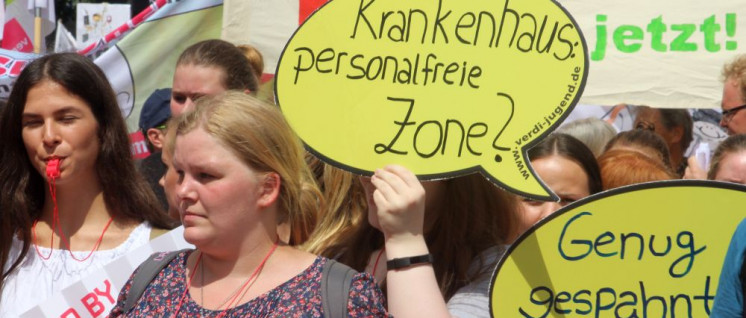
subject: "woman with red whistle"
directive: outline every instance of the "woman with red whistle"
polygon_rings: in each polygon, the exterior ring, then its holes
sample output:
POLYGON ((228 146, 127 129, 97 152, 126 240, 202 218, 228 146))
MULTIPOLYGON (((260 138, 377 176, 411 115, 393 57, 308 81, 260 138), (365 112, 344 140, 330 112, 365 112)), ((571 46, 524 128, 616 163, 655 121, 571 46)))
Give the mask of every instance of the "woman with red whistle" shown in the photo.
POLYGON ((16 317, 71 283, 149 241, 152 228, 170 228, 169 219, 161 209, 153 193, 136 171, 130 152, 127 130, 113 90, 102 71, 85 57, 72 53, 46 55, 30 63, 18 77, 6 105, 0 113, 0 211, 0 261, 4 265, 0 282, 0 317, 16 317))

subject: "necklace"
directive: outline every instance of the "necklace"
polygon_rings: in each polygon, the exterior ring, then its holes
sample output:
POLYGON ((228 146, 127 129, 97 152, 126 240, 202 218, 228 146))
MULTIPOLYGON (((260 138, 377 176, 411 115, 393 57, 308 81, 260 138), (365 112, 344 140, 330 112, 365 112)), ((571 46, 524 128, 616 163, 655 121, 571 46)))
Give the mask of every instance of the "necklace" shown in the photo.
MULTIPOLYGON (((220 318, 224 317, 230 309, 234 307, 237 302, 241 299, 252 285, 255 280, 267 261, 276 249, 278 246, 279 239, 274 242, 272 247, 257 267, 245 282, 235 291, 229 295, 228 300, 219 306, 216 310, 220 312, 217 317, 220 318), (225 309, 221 310, 220 309, 225 305, 225 309)), ((188 278, 186 286, 172 317, 176 317, 182 306, 190 287, 197 268, 201 263, 203 255, 201 251, 196 261, 191 274, 188 278)), ((203 309, 200 304, 200 314, 203 315, 203 309)), ((202 275, 202 281, 204 281, 204 275, 202 275)), ((201 272, 205 272, 202 268, 201 272)), ((204 290, 204 285, 202 287, 204 290)))
MULTIPOLYGON (((202 289, 200 293, 200 303, 201 301, 200 310, 200 316, 205 318, 204 297, 204 285, 205 287, 204 278, 205 274, 204 273, 204 263, 200 267, 201 279, 201 283, 202 289)), ((221 308, 226 305, 231 298, 235 297, 239 293, 240 289, 236 289, 229 295, 223 301, 217 308, 221 308)), ((238 299, 242 299, 244 294, 245 295, 254 283, 258 277, 258 274, 257 274, 244 290, 242 294, 238 299)), ((259 273, 261 273, 261 268, 263 268, 263 264, 260 264, 259 269, 260 267, 259 273)))
POLYGON ((374 264, 373 270, 371 274, 375 278, 376 275, 379 262, 382 255, 385 251, 385 247, 381 249, 378 254, 376 260, 374 264))
POLYGON ((59 233, 62 243, 67 249, 71 258, 79 262, 83 262, 89 259, 98 248, 102 241, 105 233, 113 220, 112 216, 105 225, 100 236, 87 256, 79 260, 73 253, 70 247, 70 243, 64 234, 60 222, 56 193, 56 188, 55 177, 52 177, 49 187, 53 202, 53 216, 51 228, 52 232, 51 236, 50 249, 49 255, 44 256, 39 249, 37 242, 36 227, 38 220, 35 220, 32 226, 32 238, 35 249, 40 258, 45 261, 50 259, 53 253, 54 247, 54 236, 55 230, 59 225, 59 233))

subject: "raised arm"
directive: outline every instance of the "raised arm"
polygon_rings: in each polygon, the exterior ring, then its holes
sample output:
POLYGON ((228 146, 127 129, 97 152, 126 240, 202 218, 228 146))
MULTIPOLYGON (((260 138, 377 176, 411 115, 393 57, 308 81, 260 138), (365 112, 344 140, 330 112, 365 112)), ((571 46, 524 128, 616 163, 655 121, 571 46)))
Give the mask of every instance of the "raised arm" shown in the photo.
MULTIPOLYGON (((376 213, 381 230, 384 234, 386 254, 389 261, 396 259, 406 259, 417 256, 428 255, 429 251, 424 238, 423 229, 425 214, 425 189, 413 173, 401 166, 392 165, 377 170, 371 180, 376 189, 373 194, 375 205, 371 211, 376 213)), ((387 292, 389 313, 396 317, 450 317, 431 263, 424 262, 395 269, 388 268, 387 277, 387 292)))

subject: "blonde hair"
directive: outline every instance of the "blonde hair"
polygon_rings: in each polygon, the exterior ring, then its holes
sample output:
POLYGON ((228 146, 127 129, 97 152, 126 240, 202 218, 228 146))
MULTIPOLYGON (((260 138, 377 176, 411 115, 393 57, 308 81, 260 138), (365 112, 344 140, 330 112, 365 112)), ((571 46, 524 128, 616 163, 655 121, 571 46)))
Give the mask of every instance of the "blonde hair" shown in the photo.
POLYGON ((735 135, 730 136, 720 143, 714 152, 712 156, 707 178, 710 180, 714 180, 721 167, 720 166, 721 162, 727 155, 740 152, 742 151, 746 151, 746 135, 742 134, 735 135))
POLYGON ((735 79, 737 83, 742 96, 742 98, 746 98, 746 54, 742 54, 735 57, 732 61, 728 63, 723 66, 721 79, 724 83, 730 79, 735 79))
POLYGON ((310 234, 315 224, 321 200, 321 195, 304 160, 304 150, 300 141, 294 133, 277 107, 271 106, 253 97, 238 91, 230 91, 216 96, 205 96, 197 101, 194 111, 185 113, 179 118, 175 135, 183 135, 199 127, 215 138, 247 165, 258 172, 273 172, 279 174, 281 181, 278 211, 278 223, 287 222, 291 225, 290 245, 301 244, 310 234))
POLYGON ((243 53, 243 55, 247 58, 258 81, 258 83, 261 82, 261 78, 263 73, 264 67, 264 60, 262 54, 254 47, 245 43, 244 45, 239 45, 235 46, 243 53))
POLYGON ((167 120, 166 124, 166 128, 164 131, 164 139, 162 149, 163 152, 167 152, 173 156, 175 146, 176 128, 177 124, 178 126, 178 121, 179 117, 177 115, 176 117, 172 117, 167 120))
POLYGON ((367 204, 364 190, 358 176, 348 172, 324 163, 312 155, 307 155, 307 160, 311 169, 314 173, 324 196, 325 205, 322 209, 320 218, 314 232, 302 248, 309 252, 334 258, 342 254, 347 244, 344 238, 349 238, 363 223, 367 222, 367 204))

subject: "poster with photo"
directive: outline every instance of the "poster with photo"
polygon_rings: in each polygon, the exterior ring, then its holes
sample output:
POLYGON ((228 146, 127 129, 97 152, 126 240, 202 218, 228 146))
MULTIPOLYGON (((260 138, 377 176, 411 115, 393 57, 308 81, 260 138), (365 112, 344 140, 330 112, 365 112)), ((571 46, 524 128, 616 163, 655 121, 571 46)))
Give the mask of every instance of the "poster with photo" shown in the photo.
POLYGON ((114 4, 102 3, 98 4, 90 3, 80 3, 77 5, 76 28, 76 40, 82 46, 86 46, 96 41, 126 22, 130 20, 130 5, 126 4, 114 4))

